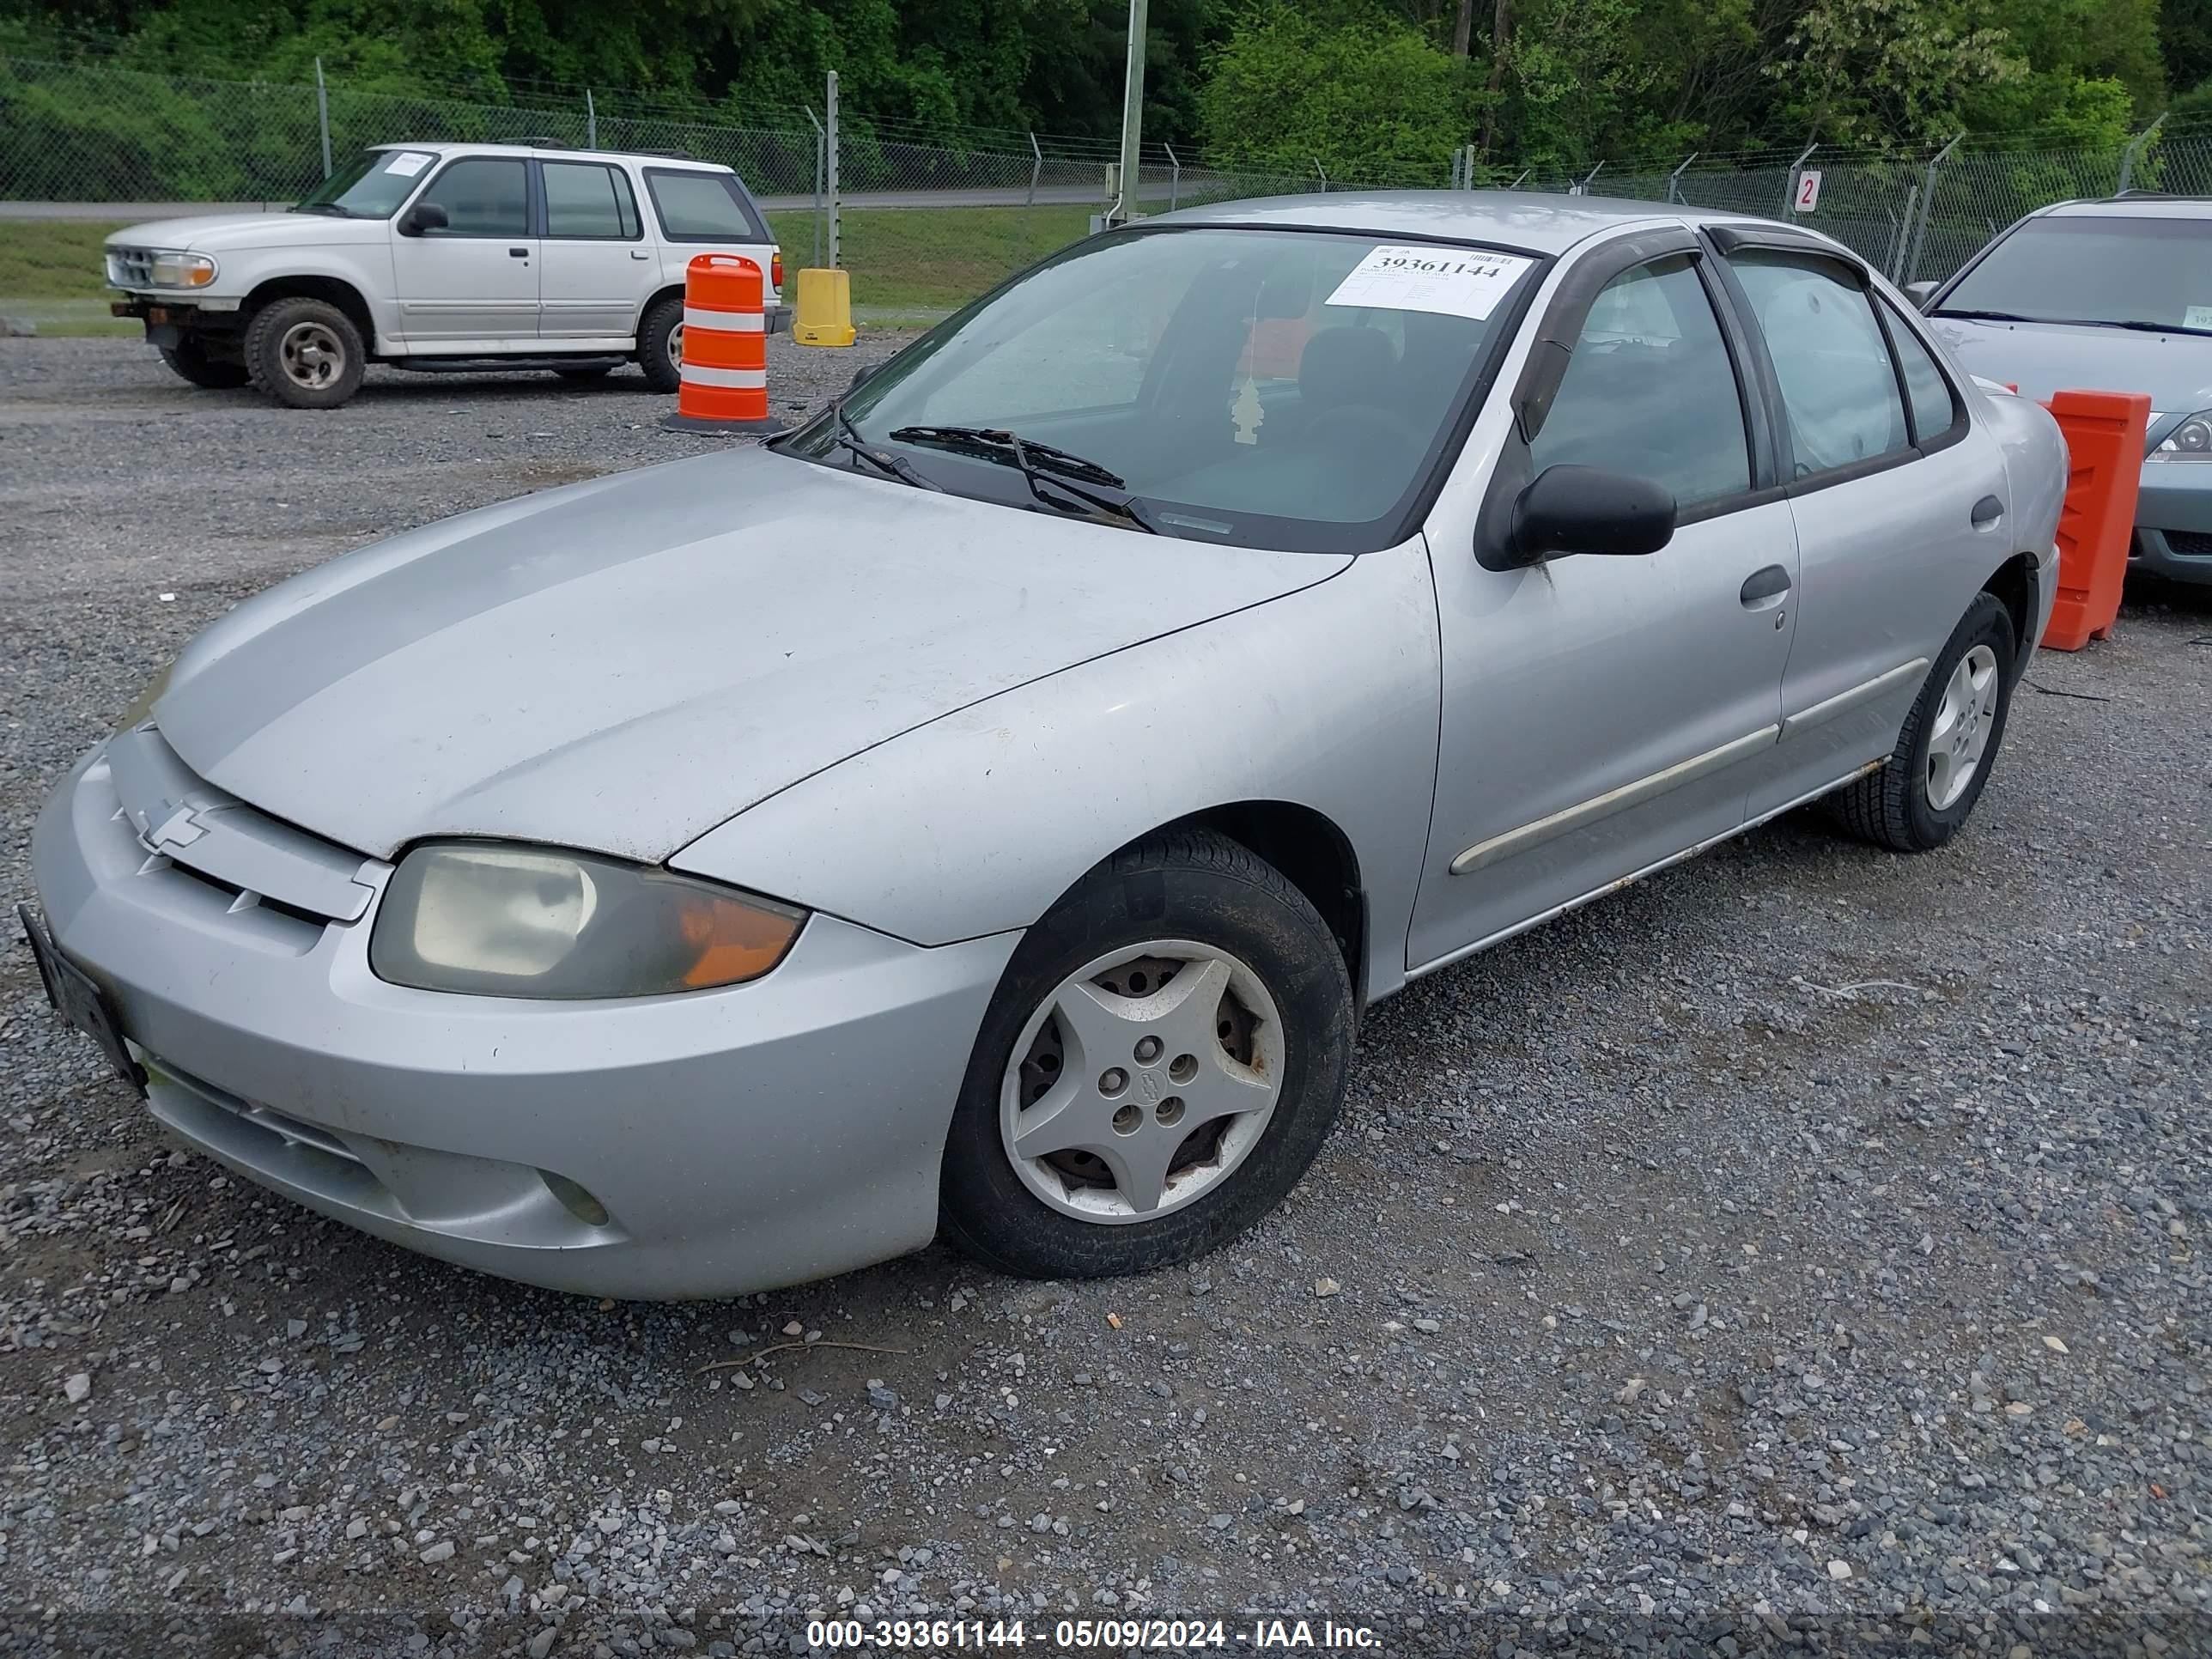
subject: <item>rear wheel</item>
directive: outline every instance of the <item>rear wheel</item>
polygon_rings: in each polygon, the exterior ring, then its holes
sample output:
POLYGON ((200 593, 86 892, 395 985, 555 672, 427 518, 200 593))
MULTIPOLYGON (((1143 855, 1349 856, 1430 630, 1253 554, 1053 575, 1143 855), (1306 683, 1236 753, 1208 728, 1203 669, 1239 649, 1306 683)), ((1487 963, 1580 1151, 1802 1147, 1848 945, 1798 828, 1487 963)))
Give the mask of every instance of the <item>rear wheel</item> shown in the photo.
POLYGON ((1340 1109, 1352 1044, 1354 1008, 1344 957, 1321 916, 1281 874, 1239 844, 1208 832, 1150 837, 1092 871, 1031 930, 1014 954, 979 1036, 945 1153, 940 1207, 947 1237, 996 1269, 1036 1276, 1087 1278, 1143 1271, 1177 1262, 1225 1243, 1276 1205, 1316 1157, 1340 1109))
POLYGON ((2010 614, 1995 595, 1979 593, 1933 665, 1885 765, 1828 797, 1831 814, 1855 835, 1894 851, 1931 851, 1949 841, 1972 812, 1996 757, 2008 714, 2017 645, 2010 614))
POLYGON ((343 312, 326 301, 302 296, 275 300, 256 313, 246 331, 245 363, 257 388, 282 404, 301 409, 328 409, 345 403, 359 387, 366 368, 366 350, 361 334, 343 312))
POLYGON ((210 356, 203 343, 186 337, 176 347, 158 348, 162 360, 173 373, 191 385, 205 389, 233 389, 247 385, 250 376, 243 362, 210 356))
POLYGON ((652 391, 662 393, 674 393, 680 385, 684 305, 682 296, 671 294, 648 307, 640 324, 638 359, 652 391))

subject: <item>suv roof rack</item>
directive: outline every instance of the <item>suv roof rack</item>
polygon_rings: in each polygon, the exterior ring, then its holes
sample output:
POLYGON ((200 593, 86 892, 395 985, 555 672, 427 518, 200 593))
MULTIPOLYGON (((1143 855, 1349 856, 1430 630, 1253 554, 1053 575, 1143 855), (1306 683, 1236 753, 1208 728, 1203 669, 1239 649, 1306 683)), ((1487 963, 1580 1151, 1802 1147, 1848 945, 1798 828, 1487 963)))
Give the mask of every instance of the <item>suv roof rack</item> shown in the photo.
POLYGON ((571 147, 551 137, 546 136, 526 136, 510 141, 518 146, 537 149, 567 149, 571 147))
POLYGON ((683 148, 637 149, 625 153, 660 158, 693 161, 700 159, 693 153, 683 148))

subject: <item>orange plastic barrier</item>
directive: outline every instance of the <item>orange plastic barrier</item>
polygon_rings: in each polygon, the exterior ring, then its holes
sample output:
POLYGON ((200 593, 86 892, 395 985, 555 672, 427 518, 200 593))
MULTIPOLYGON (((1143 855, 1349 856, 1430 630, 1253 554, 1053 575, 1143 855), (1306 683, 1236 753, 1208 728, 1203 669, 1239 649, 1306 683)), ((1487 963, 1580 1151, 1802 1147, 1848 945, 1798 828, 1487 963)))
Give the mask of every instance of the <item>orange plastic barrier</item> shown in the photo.
POLYGON ((694 257, 687 264, 684 313, 677 411, 661 422, 670 429, 763 433, 782 430, 782 423, 769 416, 766 372, 766 325, 763 270, 754 260, 736 255, 708 253, 694 257))
POLYGON ((2061 390, 2046 404, 2061 427, 2069 453, 2069 477, 2056 538, 2059 547, 2058 588, 2043 645, 2068 652, 2080 649, 2093 639, 2109 637, 2116 617, 2126 570, 2138 495, 2150 404, 2148 395, 2061 390))

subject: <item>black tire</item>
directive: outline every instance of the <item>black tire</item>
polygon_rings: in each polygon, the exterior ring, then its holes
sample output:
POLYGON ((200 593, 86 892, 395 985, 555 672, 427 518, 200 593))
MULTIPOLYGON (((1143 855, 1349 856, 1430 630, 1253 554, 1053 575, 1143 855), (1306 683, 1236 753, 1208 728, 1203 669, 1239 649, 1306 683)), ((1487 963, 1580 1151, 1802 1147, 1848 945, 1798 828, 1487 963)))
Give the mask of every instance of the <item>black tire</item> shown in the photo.
POLYGON ((684 303, 681 295, 665 295, 647 307, 640 324, 637 356, 650 389, 659 393, 677 392, 680 383, 680 361, 678 351, 672 346, 672 337, 683 324, 684 303))
POLYGON ((1882 768, 1863 776, 1826 799, 1829 812, 1843 827, 1859 837, 1896 852, 1926 852, 1946 844, 1966 822, 1986 782, 2001 749, 2014 684, 2017 644, 2013 620, 2002 603, 1987 592, 1977 595, 1931 668, 1904 724, 1894 750, 1882 768), (1930 738, 1946 685, 1965 657, 1978 646, 1987 646, 1995 658, 1998 686, 1979 763, 1956 799, 1940 810, 1931 804, 1928 787, 1930 738))
POLYGON ((331 409, 344 404, 359 389, 366 368, 366 346, 357 328, 340 308, 325 301, 302 296, 274 300, 257 312, 248 325, 245 340, 244 362, 256 388, 279 404, 298 409, 331 409), (320 328, 335 344, 339 357, 326 383, 305 383, 287 368, 287 341, 297 329, 320 328))
POLYGON ((158 348, 163 362, 180 378, 199 388, 214 390, 231 390, 246 386, 250 377, 243 362, 210 356, 204 344, 188 337, 173 348, 158 348))
POLYGON ((600 380, 610 373, 613 366, 609 363, 559 368, 554 371, 560 378, 574 382, 586 383, 600 380))
POLYGON ((1306 898, 1274 868, 1238 843, 1208 831, 1158 834, 1118 854, 1087 874, 1027 933, 1004 973, 971 1057, 944 1155, 940 1194, 941 1227, 948 1238, 982 1263, 1002 1272, 1033 1277, 1087 1278, 1146 1272, 1188 1260, 1224 1244, 1275 1206, 1306 1170, 1327 1138, 1341 1103, 1354 1033, 1355 1007, 1345 958, 1329 928, 1306 898), (1085 963, 1117 948, 1176 938, 1217 946, 1250 967, 1282 1015, 1283 1084, 1272 1115, 1243 1160, 1198 1196, 1152 1220, 1106 1224, 1079 1219, 1048 1206, 1022 1182, 1000 1135, 1000 1086, 1016 1042, 1042 1000, 1085 963))

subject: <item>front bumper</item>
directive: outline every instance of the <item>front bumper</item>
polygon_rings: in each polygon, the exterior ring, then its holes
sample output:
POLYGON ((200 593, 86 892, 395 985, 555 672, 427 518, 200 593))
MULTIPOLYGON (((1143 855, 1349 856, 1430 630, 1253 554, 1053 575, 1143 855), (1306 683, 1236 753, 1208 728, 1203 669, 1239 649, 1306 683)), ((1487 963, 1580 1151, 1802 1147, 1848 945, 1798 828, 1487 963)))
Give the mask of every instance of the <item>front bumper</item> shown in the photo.
MULTIPOLYGON (((933 1236, 941 1149, 974 1039, 1015 936, 925 949, 816 915, 782 965, 757 984, 683 996, 568 1004, 426 994, 376 980, 366 958, 374 903, 357 922, 319 922, 248 902, 148 852, 123 817, 105 757, 96 752, 69 775, 42 812, 33 838, 34 881, 55 940, 105 988, 150 1079, 150 1110, 183 1139, 243 1176, 361 1230, 459 1264, 561 1291, 645 1299, 729 1295, 824 1277, 918 1248, 933 1236), (544 1181, 549 1173, 582 1188, 605 1209, 595 1225, 544 1181)), ((363 869, 380 890, 387 866, 363 869)))
POLYGON ((2136 528, 2129 567, 2183 581, 2212 583, 2212 463, 2145 463, 2136 510, 2136 528))

